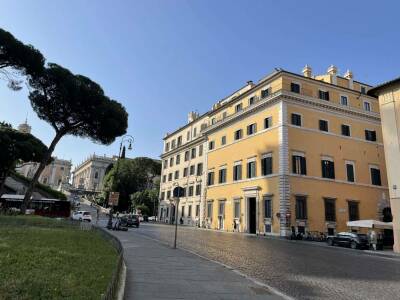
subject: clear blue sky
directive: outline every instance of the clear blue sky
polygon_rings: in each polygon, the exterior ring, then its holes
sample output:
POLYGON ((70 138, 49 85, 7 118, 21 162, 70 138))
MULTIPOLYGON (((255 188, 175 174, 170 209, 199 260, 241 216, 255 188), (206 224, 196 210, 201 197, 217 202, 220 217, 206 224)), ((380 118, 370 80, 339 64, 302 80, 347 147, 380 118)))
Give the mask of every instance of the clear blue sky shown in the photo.
MULTIPOLYGON (((186 123, 188 111, 195 110, 205 112, 217 101, 243 85, 248 80, 256 81, 276 67, 299 73, 305 64, 312 66, 315 74, 325 72, 329 64, 335 64, 342 74, 349 68, 353 71, 356 79, 373 85, 400 75, 399 36, 400 23, 399 18, 400 5, 398 1, 219 1, 174 1, 164 0, 122 1, 74 0, 62 1, 0 0, 0 27, 12 32, 17 38, 40 49, 49 62, 56 62, 75 72, 88 76, 102 85, 107 95, 122 102, 129 113, 129 133, 135 136, 134 150, 128 156, 147 156, 155 158, 162 152, 162 135, 186 123)), ((50 126, 38 119, 30 107, 26 91, 14 92, 7 89, 5 83, 0 82, 0 118, 16 126, 24 120, 27 113, 34 134, 48 144, 54 134, 50 126)), ((118 142, 108 147, 94 144, 88 140, 67 137, 60 142, 55 151, 58 157, 72 159, 75 165, 92 153, 112 155, 118 153, 118 142)))

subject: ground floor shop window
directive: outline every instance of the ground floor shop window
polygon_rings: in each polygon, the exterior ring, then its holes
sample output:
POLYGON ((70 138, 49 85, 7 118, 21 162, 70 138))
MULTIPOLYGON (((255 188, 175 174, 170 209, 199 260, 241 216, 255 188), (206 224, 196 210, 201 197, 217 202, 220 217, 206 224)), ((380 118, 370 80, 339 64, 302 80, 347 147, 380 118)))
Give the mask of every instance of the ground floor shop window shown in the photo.
POLYGON ((328 231, 328 235, 331 236, 335 234, 335 232, 334 228, 329 228, 327 229, 328 231))

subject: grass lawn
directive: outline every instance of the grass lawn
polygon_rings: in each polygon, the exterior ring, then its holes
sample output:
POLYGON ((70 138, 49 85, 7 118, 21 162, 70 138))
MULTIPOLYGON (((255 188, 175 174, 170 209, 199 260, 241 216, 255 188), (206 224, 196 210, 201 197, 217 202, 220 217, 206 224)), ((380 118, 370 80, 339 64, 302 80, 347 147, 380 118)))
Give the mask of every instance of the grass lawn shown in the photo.
POLYGON ((117 263, 118 254, 114 248, 95 231, 82 231, 75 227, 64 225, 62 221, 38 217, 12 217, 0 216, 0 299, 100 299, 101 294, 105 292, 117 263))

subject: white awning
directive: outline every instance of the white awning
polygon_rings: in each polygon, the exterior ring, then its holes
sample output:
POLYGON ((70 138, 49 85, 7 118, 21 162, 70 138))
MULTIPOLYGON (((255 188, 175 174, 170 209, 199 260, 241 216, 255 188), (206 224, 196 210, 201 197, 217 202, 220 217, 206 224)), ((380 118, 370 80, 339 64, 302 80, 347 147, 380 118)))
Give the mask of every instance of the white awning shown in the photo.
POLYGON ((387 229, 393 229, 393 224, 390 222, 385 222, 374 220, 359 220, 355 221, 348 221, 347 224, 348 227, 355 227, 368 228, 387 229))

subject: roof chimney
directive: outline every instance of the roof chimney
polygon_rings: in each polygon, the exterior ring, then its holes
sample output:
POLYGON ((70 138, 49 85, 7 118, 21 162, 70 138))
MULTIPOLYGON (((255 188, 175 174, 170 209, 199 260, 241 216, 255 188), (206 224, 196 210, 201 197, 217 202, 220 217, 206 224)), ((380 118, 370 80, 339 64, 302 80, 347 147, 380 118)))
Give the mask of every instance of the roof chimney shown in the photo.
POLYGON ((327 73, 327 74, 332 75, 337 75, 337 67, 333 65, 332 65, 328 68, 327 73))
POLYGON ((254 84, 252 80, 249 80, 248 82, 247 80, 247 84, 251 86, 254 86, 254 84))
POLYGON ((312 76, 312 68, 310 66, 306 65, 305 66, 302 71, 304 77, 308 77, 311 78, 312 76))

